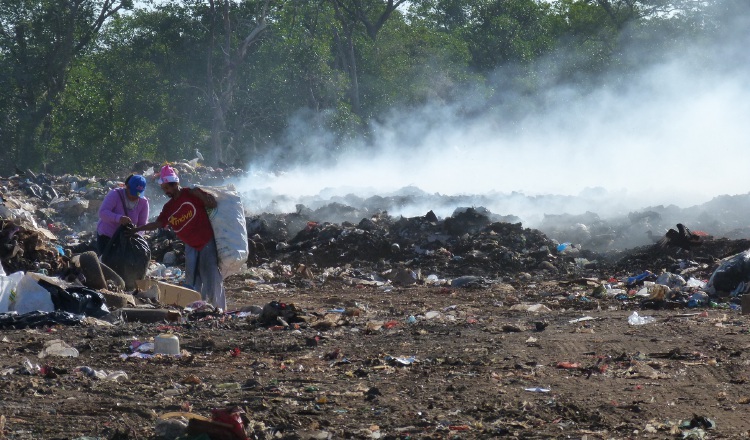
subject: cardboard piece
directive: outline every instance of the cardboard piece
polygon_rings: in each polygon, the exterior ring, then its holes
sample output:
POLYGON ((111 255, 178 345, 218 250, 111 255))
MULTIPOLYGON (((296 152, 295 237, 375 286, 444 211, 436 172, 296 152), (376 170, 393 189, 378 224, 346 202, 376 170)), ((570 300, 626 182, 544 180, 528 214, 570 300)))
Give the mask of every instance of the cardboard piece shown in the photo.
POLYGON ((157 299, 159 303, 167 305, 175 305, 184 307, 194 302, 202 300, 200 292, 184 287, 155 280, 146 279, 136 281, 137 288, 141 291, 155 293, 155 287, 158 287, 158 295, 157 299))

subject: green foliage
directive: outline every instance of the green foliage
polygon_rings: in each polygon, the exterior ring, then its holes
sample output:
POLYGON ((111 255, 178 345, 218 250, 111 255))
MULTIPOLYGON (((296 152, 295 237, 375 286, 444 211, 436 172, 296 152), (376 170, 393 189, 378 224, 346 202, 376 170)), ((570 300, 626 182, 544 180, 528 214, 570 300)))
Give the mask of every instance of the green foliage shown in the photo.
POLYGON ((105 20, 129 4, 118 1, 76 0, 62 2, 51 0, 0 0, 0 51, 7 74, 3 76, 2 91, 5 97, 3 111, 9 116, 3 123, 1 140, 7 146, 9 159, 3 169, 10 169, 9 162, 22 167, 54 161, 58 158, 50 154, 55 150, 47 143, 55 127, 50 115, 65 91, 71 65, 80 56, 92 48, 92 44, 105 20))
POLYGON ((472 7, 470 23, 465 27, 465 36, 473 57, 472 65, 481 70, 487 71, 508 63, 528 63, 539 57, 544 55, 554 48, 555 42, 553 31, 555 27, 551 15, 549 4, 532 0, 483 0, 475 3, 472 7))
POLYGON ((467 44, 454 36, 443 32, 432 32, 426 26, 410 25, 399 16, 391 18, 390 25, 384 29, 376 43, 365 39, 358 41, 361 52, 360 65, 363 79, 362 94, 365 103, 363 113, 368 118, 378 118, 392 108, 399 108, 422 105, 428 102, 452 102, 470 79, 476 79, 468 73, 467 66, 470 56, 467 44))
POLYGON ((242 164, 259 156, 306 157, 323 144, 335 155, 340 144, 367 134, 367 128, 394 109, 417 107, 430 103, 463 103, 468 89, 490 99, 513 92, 519 97, 531 96, 550 83, 575 83, 584 88, 607 82, 626 84, 630 74, 668 50, 687 48, 688 43, 724 38, 722 24, 748 16, 748 2, 634 0, 412 0, 391 11, 386 0, 272 0, 264 16, 265 0, 215 1, 216 10, 203 0, 158 3, 122 16, 116 12, 130 6, 130 0, 115 2, 105 12, 105 20, 99 21, 103 0, 0 0, 0 138, 7 155, 0 165, 0 174, 12 173, 14 165, 36 168, 52 163, 58 172, 107 173, 119 171, 140 159, 165 160, 191 159, 196 147, 205 152, 212 139, 218 140, 227 161, 242 164), (266 27, 242 54, 243 41, 263 19, 266 27), (319 135, 299 136, 300 124, 319 135))

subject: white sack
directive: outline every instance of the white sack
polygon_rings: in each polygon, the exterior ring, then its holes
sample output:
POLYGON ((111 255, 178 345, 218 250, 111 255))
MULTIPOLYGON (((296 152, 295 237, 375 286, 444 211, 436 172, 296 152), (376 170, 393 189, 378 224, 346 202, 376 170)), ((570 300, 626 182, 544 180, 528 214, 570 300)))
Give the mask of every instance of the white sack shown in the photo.
POLYGON ((202 188, 214 195, 217 201, 217 207, 209 212, 209 218, 211 222, 215 237, 221 274, 223 279, 231 275, 241 272, 248 258, 248 252, 247 230, 243 203, 232 185, 225 187, 214 187, 202 188))

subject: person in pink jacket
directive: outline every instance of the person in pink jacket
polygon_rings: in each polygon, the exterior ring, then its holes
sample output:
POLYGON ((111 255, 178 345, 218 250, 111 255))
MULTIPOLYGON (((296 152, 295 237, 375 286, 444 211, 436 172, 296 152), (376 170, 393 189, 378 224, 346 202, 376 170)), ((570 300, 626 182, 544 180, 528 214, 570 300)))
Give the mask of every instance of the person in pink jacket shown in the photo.
POLYGON ((146 184, 145 178, 140 175, 131 175, 126 179, 124 187, 113 188, 105 197, 99 211, 99 221, 97 225, 97 252, 100 256, 107 247, 114 233, 120 225, 134 224, 136 226, 142 226, 147 223, 149 214, 149 201, 144 195, 146 184))

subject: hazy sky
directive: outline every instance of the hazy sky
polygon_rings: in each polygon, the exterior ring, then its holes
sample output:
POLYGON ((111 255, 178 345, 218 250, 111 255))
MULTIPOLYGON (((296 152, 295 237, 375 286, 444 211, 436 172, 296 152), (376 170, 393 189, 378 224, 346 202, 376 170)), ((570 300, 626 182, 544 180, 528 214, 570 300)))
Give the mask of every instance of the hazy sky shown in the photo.
MULTIPOLYGON (((262 164, 254 163, 250 167, 259 172, 242 184, 246 188, 266 188, 267 194, 284 194, 292 197, 316 194, 325 188, 327 193, 383 194, 411 185, 426 191, 450 195, 521 192, 528 195, 549 194, 578 195, 590 188, 605 188, 608 194, 591 198, 592 206, 579 209, 605 209, 614 199, 634 209, 656 204, 674 204, 685 207, 702 203, 719 194, 746 194, 750 140, 747 126, 750 119, 750 79, 745 52, 748 37, 733 40, 737 46, 724 42, 703 51, 664 54, 660 63, 647 66, 624 87, 607 87, 582 95, 572 88, 546 89, 540 105, 512 124, 501 112, 491 112, 466 120, 453 108, 434 104, 408 113, 396 112, 375 128, 376 148, 350 149, 335 162, 314 163, 277 175, 262 173, 262 164)), ((316 136, 323 149, 331 139, 313 128, 292 124, 289 136, 316 136)))

